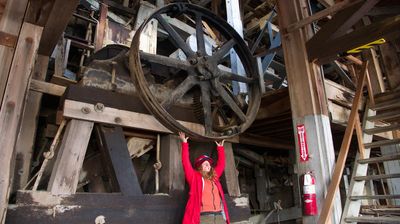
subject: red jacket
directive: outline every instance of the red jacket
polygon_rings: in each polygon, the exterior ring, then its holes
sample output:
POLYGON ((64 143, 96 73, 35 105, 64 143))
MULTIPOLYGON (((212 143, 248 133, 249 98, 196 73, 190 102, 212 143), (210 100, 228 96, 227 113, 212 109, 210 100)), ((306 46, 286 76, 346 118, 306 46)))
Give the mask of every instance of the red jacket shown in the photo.
MULTIPOLYGON (((182 224, 199 224, 200 222, 201 201, 202 197, 203 183, 202 175, 198 171, 194 170, 191 164, 189 157, 189 147, 188 143, 182 143, 182 162, 186 180, 190 188, 189 194, 189 198, 186 206, 183 220, 182 224)), ((217 176, 215 182, 220 194, 223 205, 224 212, 226 217, 226 223, 230 224, 228 211, 221 184, 220 185, 219 179, 223 172, 225 167, 225 163, 224 146, 217 146, 218 155, 218 159, 215 168, 214 168, 217 176)))

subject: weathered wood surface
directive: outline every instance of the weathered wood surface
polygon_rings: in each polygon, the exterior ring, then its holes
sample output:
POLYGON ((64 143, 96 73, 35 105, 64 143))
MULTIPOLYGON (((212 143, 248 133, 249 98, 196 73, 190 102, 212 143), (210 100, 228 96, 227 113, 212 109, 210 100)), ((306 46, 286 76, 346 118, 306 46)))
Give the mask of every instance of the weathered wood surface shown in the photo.
MULTIPOLYGON (((18 36, 24 18, 24 14, 28 4, 28 0, 7 0, 2 16, 0 20, 0 31, 8 34, 9 35, 18 36)), ((2 69, 0 69, 0 103, 2 100, 5 89, 11 64, 15 49, 12 47, 0 45, 0 60, 2 64, 2 69)))
POLYGON ((71 0, 67 1, 61 0, 56 0, 53 5, 52 9, 44 27, 43 36, 40 41, 39 54, 49 56, 52 52, 58 41, 65 29, 77 6, 79 2, 78 0, 71 0))
POLYGON ((43 81, 35 79, 32 79, 30 85, 30 90, 41 93, 45 93, 51 95, 57 96, 61 96, 64 94, 66 87, 59 85, 43 81))
POLYGON ((139 184, 137 175, 132 163, 128 150, 126 141, 121 127, 106 127, 102 125, 96 125, 96 128, 95 128, 98 139, 98 143, 101 151, 107 163, 109 174, 114 183, 113 185, 119 188, 113 190, 120 191, 124 195, 131 196, 135 196, 142 195, 142 191, 139 184))
POLYGON ((10 188, 10 180, 12 175, 14 150, 15 145, 20 126, 20 118, 23 112, 25 98, 28 87, 31 72, 33 68, 34 62, 38 47, 40 37, 42 32, 42 28, 25 22, 22 27, 18 43, 16 47, 15 54, 11 66, 10 73, 11 75, 8 80, 0 112, 0 144, 2 148, 0 151, 0 163, 2 166, 0 174, 0 223, 3 223, 7 205, 10 188))
POLYGON ((61 194, 74 194, 76 191, 83 162, 93 127, 93 122, 77 120, 72 119, 67 125, 57 157, 49 182, 48 189, 51 193, 56 195, 61 194))
MULTIPOLYGON (((181 196, 155 195, 131 196, 123 196, 120 194, 109 194, 87 193, 76 194, 68 196, 54 196, 47 192, 41 192, 23 191, 18 193, 17 198, 17 205, 10 206, 6 222, 10 224, 21 223, 39 223, 43 224, 58 223, 93 223, 96 217, 102 215, 106 218, 106 223, 121 224, 129 223, 142 224, 156 223, 171 224, 181 223, 186 203, 186 198, 181 196)), ((231 221, 236 222, 248 220, 250 216, 250 212, 246 198, 232 198, 226 195, 227 202, 231 221)))
POLYGON ((160 159, 162 163, 162 167, 160 170, 160 192, 164 193, 168 193, 172 195, 176 193, 180 193, 184 192, 185 188, 185 180, 182 166, 181 157, 181 144, 179 138, 175 135, 162 135, 161 138, 160 159))
MULTIPOLYGON (((12 192, 21 189, 25 186, 28 181, 31 165, 31 161, 33 153, 33 149, 35 141, 38 119, 40 107, 41 105, 42 93, 28 91, 26 103, 21 121, 21 126, 16 143, 15 149, 16 153, 16 163, 15 167, 14 176, 13 188, 12 192)), ((37 55, 37 56, 32 76, 32 78, 44 80, 46 75, 49 60, 48 56, 37 55)))

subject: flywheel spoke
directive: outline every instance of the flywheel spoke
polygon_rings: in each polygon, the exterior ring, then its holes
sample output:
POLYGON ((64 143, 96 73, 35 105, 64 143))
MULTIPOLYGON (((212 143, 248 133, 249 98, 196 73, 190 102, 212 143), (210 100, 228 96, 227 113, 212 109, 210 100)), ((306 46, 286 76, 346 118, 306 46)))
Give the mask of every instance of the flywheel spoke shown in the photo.
POLYGON ((219 50, 216 51, 214 55, 212 55, 212 57, 215 61, 220 62, 229 51, 234 47, 236 43, 234 39, 230 39, 230 40, 226 42, 221 46, 219 50))
POLYGON ((202 19, 200 14, 196 14, 196 31, 197 47, 198 53, 199 51, 202 55, 206 55, 205 43, 204 36, 204 32, 203 28, 202 19))
POLYGON ((141 59, 149 62, 152 63, 160 64, 166 66, 183 70, 188 70, 192 67, 191 66, 187 61, 184 61, 165 56, 152 54, 141 51, 139 54, 141 59))
POLYGON ((245 122, 247 120, 246 116, 239 107, 234 100, 227 92, 222 86, 220 82, 219 81, 215 79, 213 82, 214 87, 218 93, 221 97, 223 101, 227 104, 238 117, 242 122, 245 122))
POLYGON ((178 100, 182 98, 191 88, 197 84, 196 80, 193 76, 189 76, 181 83, 180 83, 176 89, 172 91, 172 93, 167 98, 167 99, 162 102, 161 105, 167 110, 178 100))
POLYGON ((201 83, 200 88, 201 86, 201 101, 203 106, 204 122, 206 136, 212 133, 212 123, 211 104, 211 98, 209 85, 206 83, 201 83))

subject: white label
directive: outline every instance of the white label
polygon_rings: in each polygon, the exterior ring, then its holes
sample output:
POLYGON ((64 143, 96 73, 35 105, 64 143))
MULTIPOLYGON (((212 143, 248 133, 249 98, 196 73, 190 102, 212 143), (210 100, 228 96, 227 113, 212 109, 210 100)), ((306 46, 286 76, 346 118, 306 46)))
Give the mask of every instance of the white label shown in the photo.
POLYGON ((314 194, 316 193, 315 186, 316 185, 305 185, 307 186, 303 186, 304 195, 305 194, 314 194))

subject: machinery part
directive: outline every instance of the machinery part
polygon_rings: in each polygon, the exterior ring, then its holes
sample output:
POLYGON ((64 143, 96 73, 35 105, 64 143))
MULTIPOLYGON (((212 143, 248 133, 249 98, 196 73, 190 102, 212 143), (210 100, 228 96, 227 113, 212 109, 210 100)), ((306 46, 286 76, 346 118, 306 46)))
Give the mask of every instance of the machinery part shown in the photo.
POLYGON ((212 140, 229 138, 244 132, 254 120, 260 104, 261 94, 259 82, 259 76, 256 63, 244 41, 228 23, 205 9, 201 7, 187 3, 173 3, 157 10, 139 27, 134 36, 129 54, 129 65, 130 73, 143 102, 149 111, 155 116, 157 120, 172 131, 177 132, 182 131, 192 138, 200 140, 212 140), (153 24, 154 19, 168 35, 168 40, 173 44, 164 47, 173 47, 186 55, 180 59, 176 59, 165 54, 152 54, 139 51, 140 40, 142 32, 149 23, 153 24), (203 115, 202 128, 196 129, 185 126, 170 114, 170 109, 186 98, 193 99, 192 95, 194 91, 200 92, 200 101, 203 108, 203 115), (191 48, 169 21, 182 18, 195 23, 196 46, 191 48), (221 66, 230 66, 229 52, 235 51, 243 65, 246 75, 242 76, 229 72, 221 66), (203 23, 210 27, 214 31, 220 34, 220 38, 214 42, 222 42, 221 48, 215 47, 211 52, 206 45, 207 36, 203 28, 203 23), (158 78, 158 83, 171 86, 172 91, 165 99, 161 100, 155 97, 156 93, 150 88, 152 81, 158 78), (150 74, 144 74, 143 67, 149 64, 169 67, 170 76, 160 76, 160 71, 150 71, 150 74), (231 88, 233 82, 243 83, 248 91, 244 93, 233 94, 231 88))

